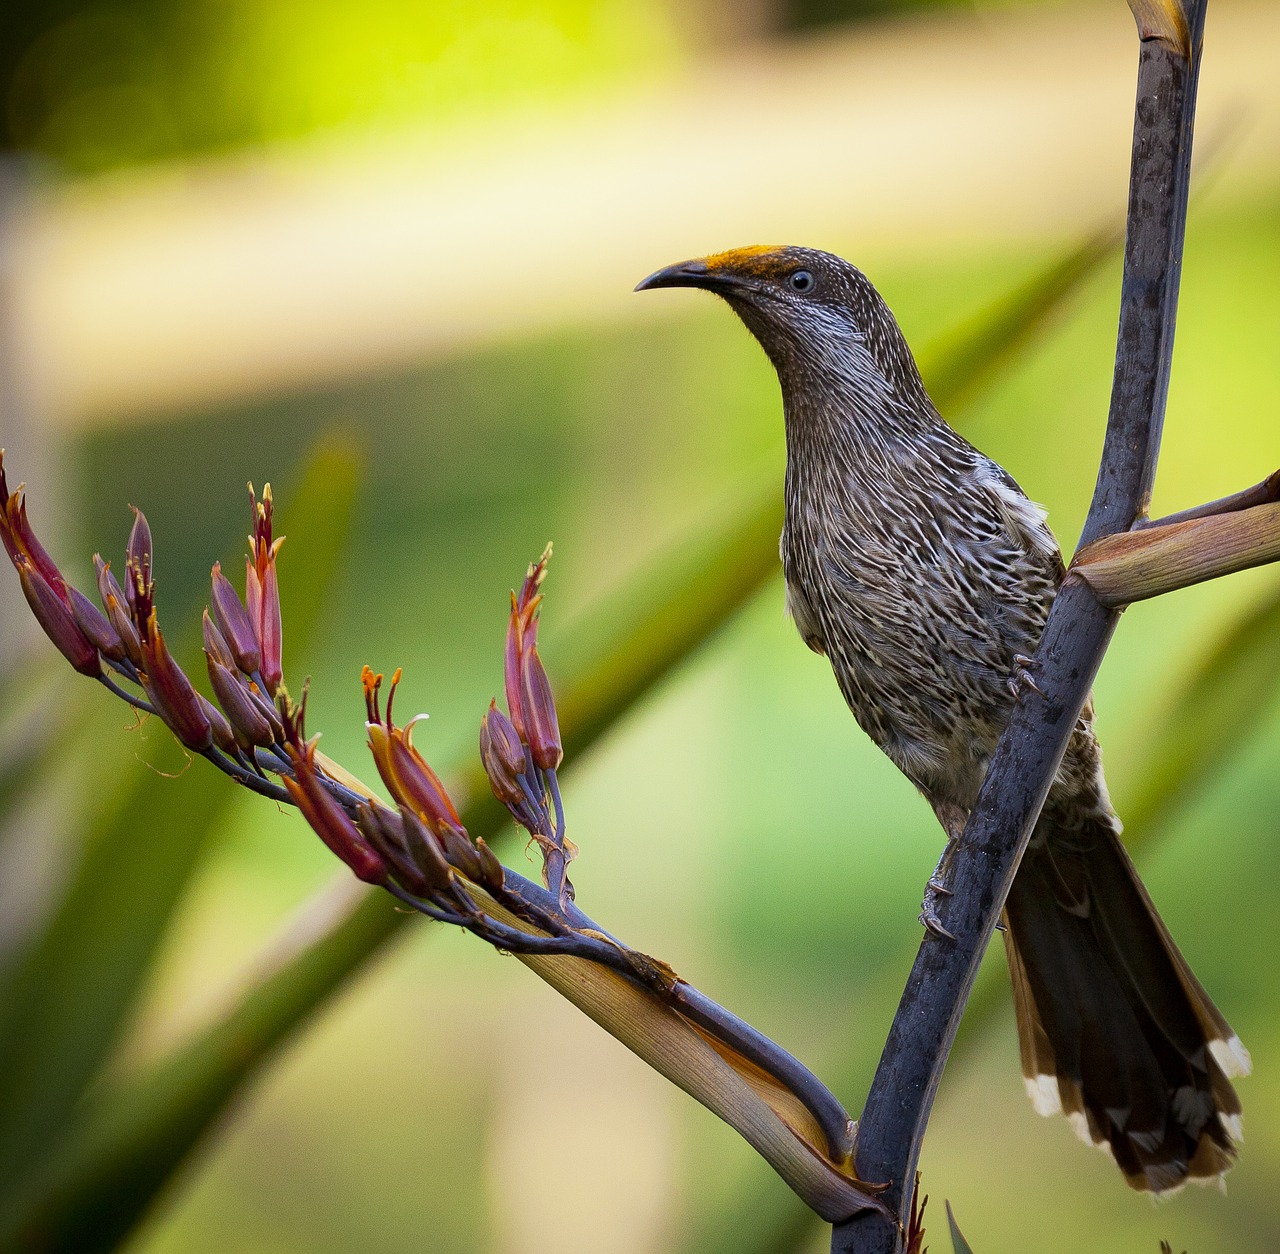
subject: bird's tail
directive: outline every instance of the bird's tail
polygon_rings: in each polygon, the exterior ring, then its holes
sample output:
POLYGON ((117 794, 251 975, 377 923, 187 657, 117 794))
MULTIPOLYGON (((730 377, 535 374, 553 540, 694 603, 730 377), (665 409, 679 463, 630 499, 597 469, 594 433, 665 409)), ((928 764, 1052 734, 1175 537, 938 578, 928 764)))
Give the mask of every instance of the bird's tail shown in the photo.
POLYGON ((1190 970, 1152 904, 1118 836, 1118 822, 1101 814, 1063 831, 1046 815, 1023 861, 1006 904, 1005 942, 1011 971, 1024 1077, 1033 1104, 1040 1114, 1065 1113, 1082 1139, 1110 1152, 1132 1188, 1159 1194, 1192 1180, 1215 1181, 1232 1165, 1241 1131, 1240 1103, 1228 1078, 1249 1072, 1249 1055, 1190 970))

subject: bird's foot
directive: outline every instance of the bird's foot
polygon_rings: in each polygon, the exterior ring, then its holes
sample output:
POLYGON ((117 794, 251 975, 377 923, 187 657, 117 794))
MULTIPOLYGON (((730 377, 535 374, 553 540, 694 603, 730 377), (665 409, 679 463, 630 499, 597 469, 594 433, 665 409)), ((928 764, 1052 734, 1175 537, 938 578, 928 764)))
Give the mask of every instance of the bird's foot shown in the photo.
POLYGON ((1032 671, 1039 668, 1039 660, 1017 653, 1014 657, 1014 670, 1007 685, 1016 702, 1021 702, 1027 688, 1043 698, 1043 693, 1034 680, 1032 671))
POLYGON ((943 926, 938 913, 938 906, 941 900, 952 896, 954 892, 945 884, 940 867, 928 881, 923 899, 919 922, 930 932, 950 940, 956 939, 953 933, 943 926))

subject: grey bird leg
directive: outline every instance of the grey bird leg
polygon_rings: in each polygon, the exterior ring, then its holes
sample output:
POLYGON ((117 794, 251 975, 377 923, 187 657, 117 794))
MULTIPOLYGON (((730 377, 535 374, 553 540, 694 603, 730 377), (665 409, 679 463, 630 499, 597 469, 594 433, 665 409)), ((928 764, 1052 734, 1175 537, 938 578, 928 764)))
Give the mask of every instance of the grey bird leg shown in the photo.
POLYGON ((967 814, 961 807, 948 803, 938 803, 933 806, 936 815, 947 836, 946 844, 933 873, 927 882, 919 920, 927 930, 947 939, 954 940, 954 935, 944 927, 938 915, 940 899, 952 896, 952 891, 948 886, 952 859, 967 820, 967 814))

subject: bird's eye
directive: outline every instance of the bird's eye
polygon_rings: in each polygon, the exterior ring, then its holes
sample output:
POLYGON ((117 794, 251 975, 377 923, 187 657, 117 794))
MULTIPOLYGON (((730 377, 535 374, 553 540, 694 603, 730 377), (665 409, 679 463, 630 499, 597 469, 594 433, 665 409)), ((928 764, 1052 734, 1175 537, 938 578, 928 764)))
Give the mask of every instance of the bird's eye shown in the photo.
POLYGON ((789 284, 794 291, 801 293, 807 293, 815 287, 815 280, 811 272, 802 269, 794 272, 789 276, 789 284))

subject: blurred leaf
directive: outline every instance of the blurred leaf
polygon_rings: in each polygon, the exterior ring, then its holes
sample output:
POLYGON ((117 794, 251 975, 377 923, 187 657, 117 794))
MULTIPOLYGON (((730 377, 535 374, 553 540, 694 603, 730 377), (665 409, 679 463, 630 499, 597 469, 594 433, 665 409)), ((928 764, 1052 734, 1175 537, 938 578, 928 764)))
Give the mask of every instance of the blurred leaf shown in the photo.
POLYGON ((44 660, 26 659, 0 674, 0 709, 3 713, 4 725, 0 732, 0 815, 9 814, 25 793, 39 780, 47 766, 63 752, 66 737, 78 719, 82 708, 83 685, 63 682, 65 666, 44 665, 44 660))
MULTIPOLYGON (((19 1250, 38 1231, 44 1250, 83 1252, 111 1249, 126 1234, 220 1112, 284 1039, 403 925, 409 916, 396 913, 386 895, 364 893, 310 945, 252 986, 224 1020, 150 1069, 104 1090, 69 1134, 56 1157, 23 1192, 0 1204, 0 1251, 19 1250)), ((719 534, 668 557, 624 592, 609 619, 624 626, 571 672, 560 703, 566 754, 576 759, 662 677, 728 620, 778 570, 777 541, 781 523, 781 492, 773 482, 766 491, 751 492, 719 534)), ((1067 253, 921 360, 936 402, 950 408, 973 394, 968 378, 990 382, 1108 254, 1114 236, 1102 233, 1067 253)), ((504 817, 471 767, 466 772, 475 802, 462 814, 470 831, 490 841, 505 827, 504 817)), ((809 1213, 799 1202, 778 1219, 787 1232, 807 1227, 809 1213)), ((753 1238, 780 1228, 766 1220, 754 1226, 753 1238)), ((189 803, 170 800, 179 823, 189 803)), ((225 790, 226 782, 209 772, 210 786, 225 790)))
POLYGON ((954 1254, 973 1254, 972 1249, 961 1232, 955 1219, 949 1199, 945 1204, 946 1213, 954 1250, 954 1254))
POLYGON ((944 412, 962 408, 989 386, 1040 335, 1093 273, 1116 252, 1123 240, 1122 230, 1114 227, 1102 228, 1046 266, 1005 297, 931 344, 920 358, 921 369, 935 404, 944 412))
MULTIPOLYGON (((151 764, 131 763, 97 819, 62 901, 16 968, 0 1010, 0 1179, 10 1194, 52 1149, 90 1081, 96 1076, 120 1037, 177 904, 213 830, 236 793, 215 771, 187 769, 188 757, 166 732, 149 745, 151 764)), ((356 477, 355 461, 349 451, 329 446, 316 453, 284 522, 306 537, 286 569, 293 616, 287 648, 304 649, 349 518, 356 477)))
POLYGON ((1149 725, 1160 732, 1145 738, 1146 755, 1135 771, 1135 783, 1128 788, 1124 808, 1126 844, 1133 850, 1145 845, 1189 801, 1196 790, 1229 762, 1258 725, 1280 688, 1280 586, 1279 582, 1269 595, 1243 615, 1219 640, 1191 674, 1165 712, 1151 718, 1149 725))

